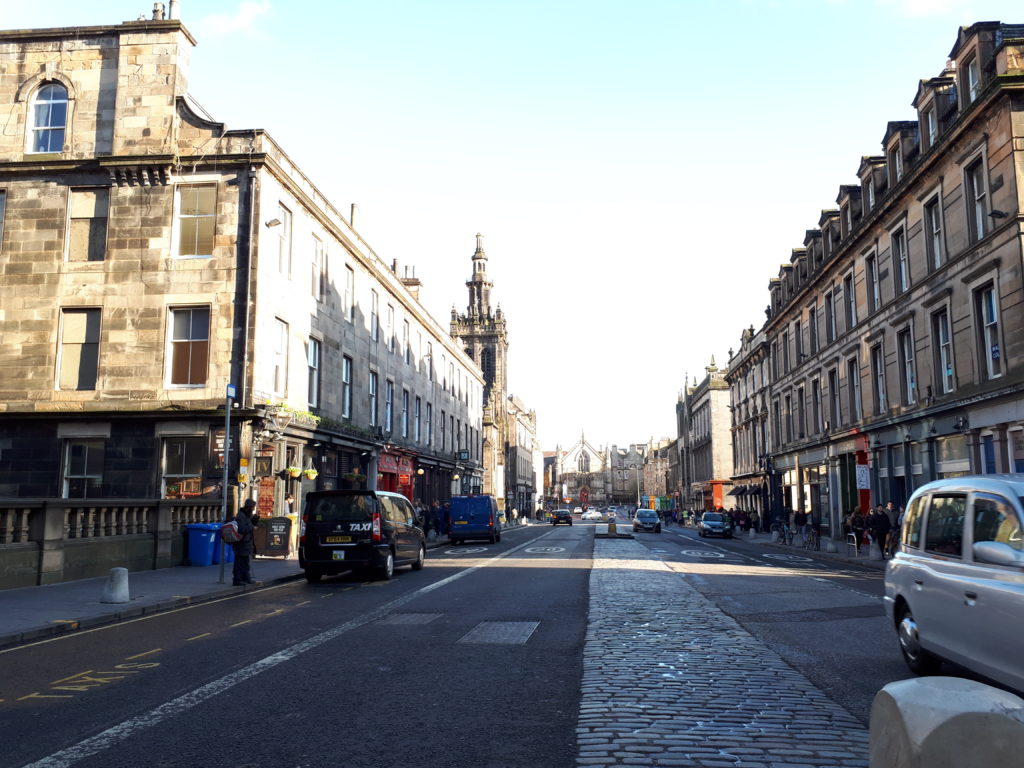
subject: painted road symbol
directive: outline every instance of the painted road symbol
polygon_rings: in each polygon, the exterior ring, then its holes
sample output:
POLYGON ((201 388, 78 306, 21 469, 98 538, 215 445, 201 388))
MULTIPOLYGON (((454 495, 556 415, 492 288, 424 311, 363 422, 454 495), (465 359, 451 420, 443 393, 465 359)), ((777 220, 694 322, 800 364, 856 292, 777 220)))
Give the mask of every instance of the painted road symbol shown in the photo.
POLYGON ((467 554, 476 554, 488 551, 486 547, 469 547, 467 548, 463 548, 447 550, 446 554, 456 555, 467 554))
POLYGON ((566 548, 560 547, 532 547, 525 549, 525 552, 530 553, 553 553, 564 552, 566 548))
POLYGON ((682 550, 681 554, 688 557, 711 558, 724 558, 725 554, 713 551, 693 550, 682 550))
POLYGON ((797 555, 777 554, 766 554, 762 557, 773 559, 797 562, 813 562, 812 558, 797 555))

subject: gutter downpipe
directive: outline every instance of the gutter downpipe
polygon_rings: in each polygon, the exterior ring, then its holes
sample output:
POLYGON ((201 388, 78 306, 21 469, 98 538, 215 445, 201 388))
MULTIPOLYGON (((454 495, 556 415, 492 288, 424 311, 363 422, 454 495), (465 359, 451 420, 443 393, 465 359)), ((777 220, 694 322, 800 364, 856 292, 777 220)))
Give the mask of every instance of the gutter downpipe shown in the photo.
POLYGON ((246 268, 241 347, 242 352, 241 363, 238 381, 238 400, 244 408, 251 408, 253 404, 249 402, 248 373, 250 355, 249 350, 249 331, 251 312, 252 278, 252 267, 256 237, 255 233, 258 218, 255 213, 257 202, 257 173, 254 166, 250 165, 247 173, 249 202, 247 215, 249 215, 246 254, 246 268))

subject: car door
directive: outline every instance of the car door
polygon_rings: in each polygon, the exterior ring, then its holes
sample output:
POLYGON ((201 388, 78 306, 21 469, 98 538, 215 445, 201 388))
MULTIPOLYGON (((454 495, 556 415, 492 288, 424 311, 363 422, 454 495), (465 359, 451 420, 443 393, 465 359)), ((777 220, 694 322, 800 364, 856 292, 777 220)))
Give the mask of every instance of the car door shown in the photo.
POLYGON ((922 642, 929 649, 953 661, 961 663, 969 653, 970 645, 962 631, 971 613, 964 604, 962 583, 970 569, 963 556, 965 523, 967 508, 967 494, 937 492, 933 494, 925 515, 923 553, 912 576, 913 580, 911 607, 918 626, 922 642))
MULTIPOLYGON (((971 563, 971 575, 962 585, 961 598, 971 616, 960 630, 971 637, 973 669, 987 676, 1012 686, 1018 690, 1024 690, 1024 663, 1021 659, 1021 617, 1024 613, 1024 569, 1018 566, 999 565, 986 562, 970 548, 965 555, 971 563)), ((1000 542, 1019 552, 1024 548, 1022 520, 1014 506, 1008 499, 993 493, 975 493, 972 500, 969 530, 971 536, 968 546, 983 542, 1000 542)))

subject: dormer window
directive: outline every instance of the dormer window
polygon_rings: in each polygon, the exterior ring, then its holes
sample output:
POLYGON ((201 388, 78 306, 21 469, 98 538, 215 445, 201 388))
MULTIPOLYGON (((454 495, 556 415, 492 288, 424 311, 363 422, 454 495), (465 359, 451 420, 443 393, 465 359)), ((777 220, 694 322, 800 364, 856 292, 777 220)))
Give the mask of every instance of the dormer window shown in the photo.
POLYGON ((875 202, 874 185, 873 180, 869 177, 863 184, 863 193, 862 198, 866 203, 865 211, 873 210, 875 206, 875 202))
POLYGON ((849 234, 852 230, 852 219, 850 205, 846 205, 841 208, 844 230, 844 234, 849 234))
POLYGON ((924 111, 923 116, 924 133, 927 138, 927 145, 926 149, 931 149, 936 143, 938 136, 938 124, 934 103, 924 111))
POLYGON ((63 151, 66 125, 68 101, 68 92, 62 84, 50 82, 40 87, 32 101, 31 106, 28 151, 32 153, 59 153, 63 151))
POLYGON ((980 71, 977 57, 973 56, 964 66, 965 78, 965 94, 966 100, 965 105, 973 102, 977 98, 980 88, 980 71))
POLYGON ((890 186, 893 186, 901 180, 903 173, 902 159, 899 142, 888 152, 890 180, 890 186))

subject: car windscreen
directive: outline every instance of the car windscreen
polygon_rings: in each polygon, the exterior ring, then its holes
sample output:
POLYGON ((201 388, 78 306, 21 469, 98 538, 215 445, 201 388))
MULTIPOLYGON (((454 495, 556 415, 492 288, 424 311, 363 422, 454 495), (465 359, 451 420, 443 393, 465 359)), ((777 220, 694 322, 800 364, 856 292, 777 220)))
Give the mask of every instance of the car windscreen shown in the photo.
POLYGON ((654 511, 646 510, 642 510, 637 513, 637 517, 648 519, 658 517, 654 511))
POLYGON ((715 513, 705 513, 702 519, 706 522, 723 522, 723 516, 719 514, 715 513))
POLYGON ((375 507, 375 501, 373 497, 368 495, 345 495, 343 496, 334 496, 314 497, 307 500, 306 513, 310 522, 328 521, 332 522, 343 521, 352 522, 370 520, 375 507))

